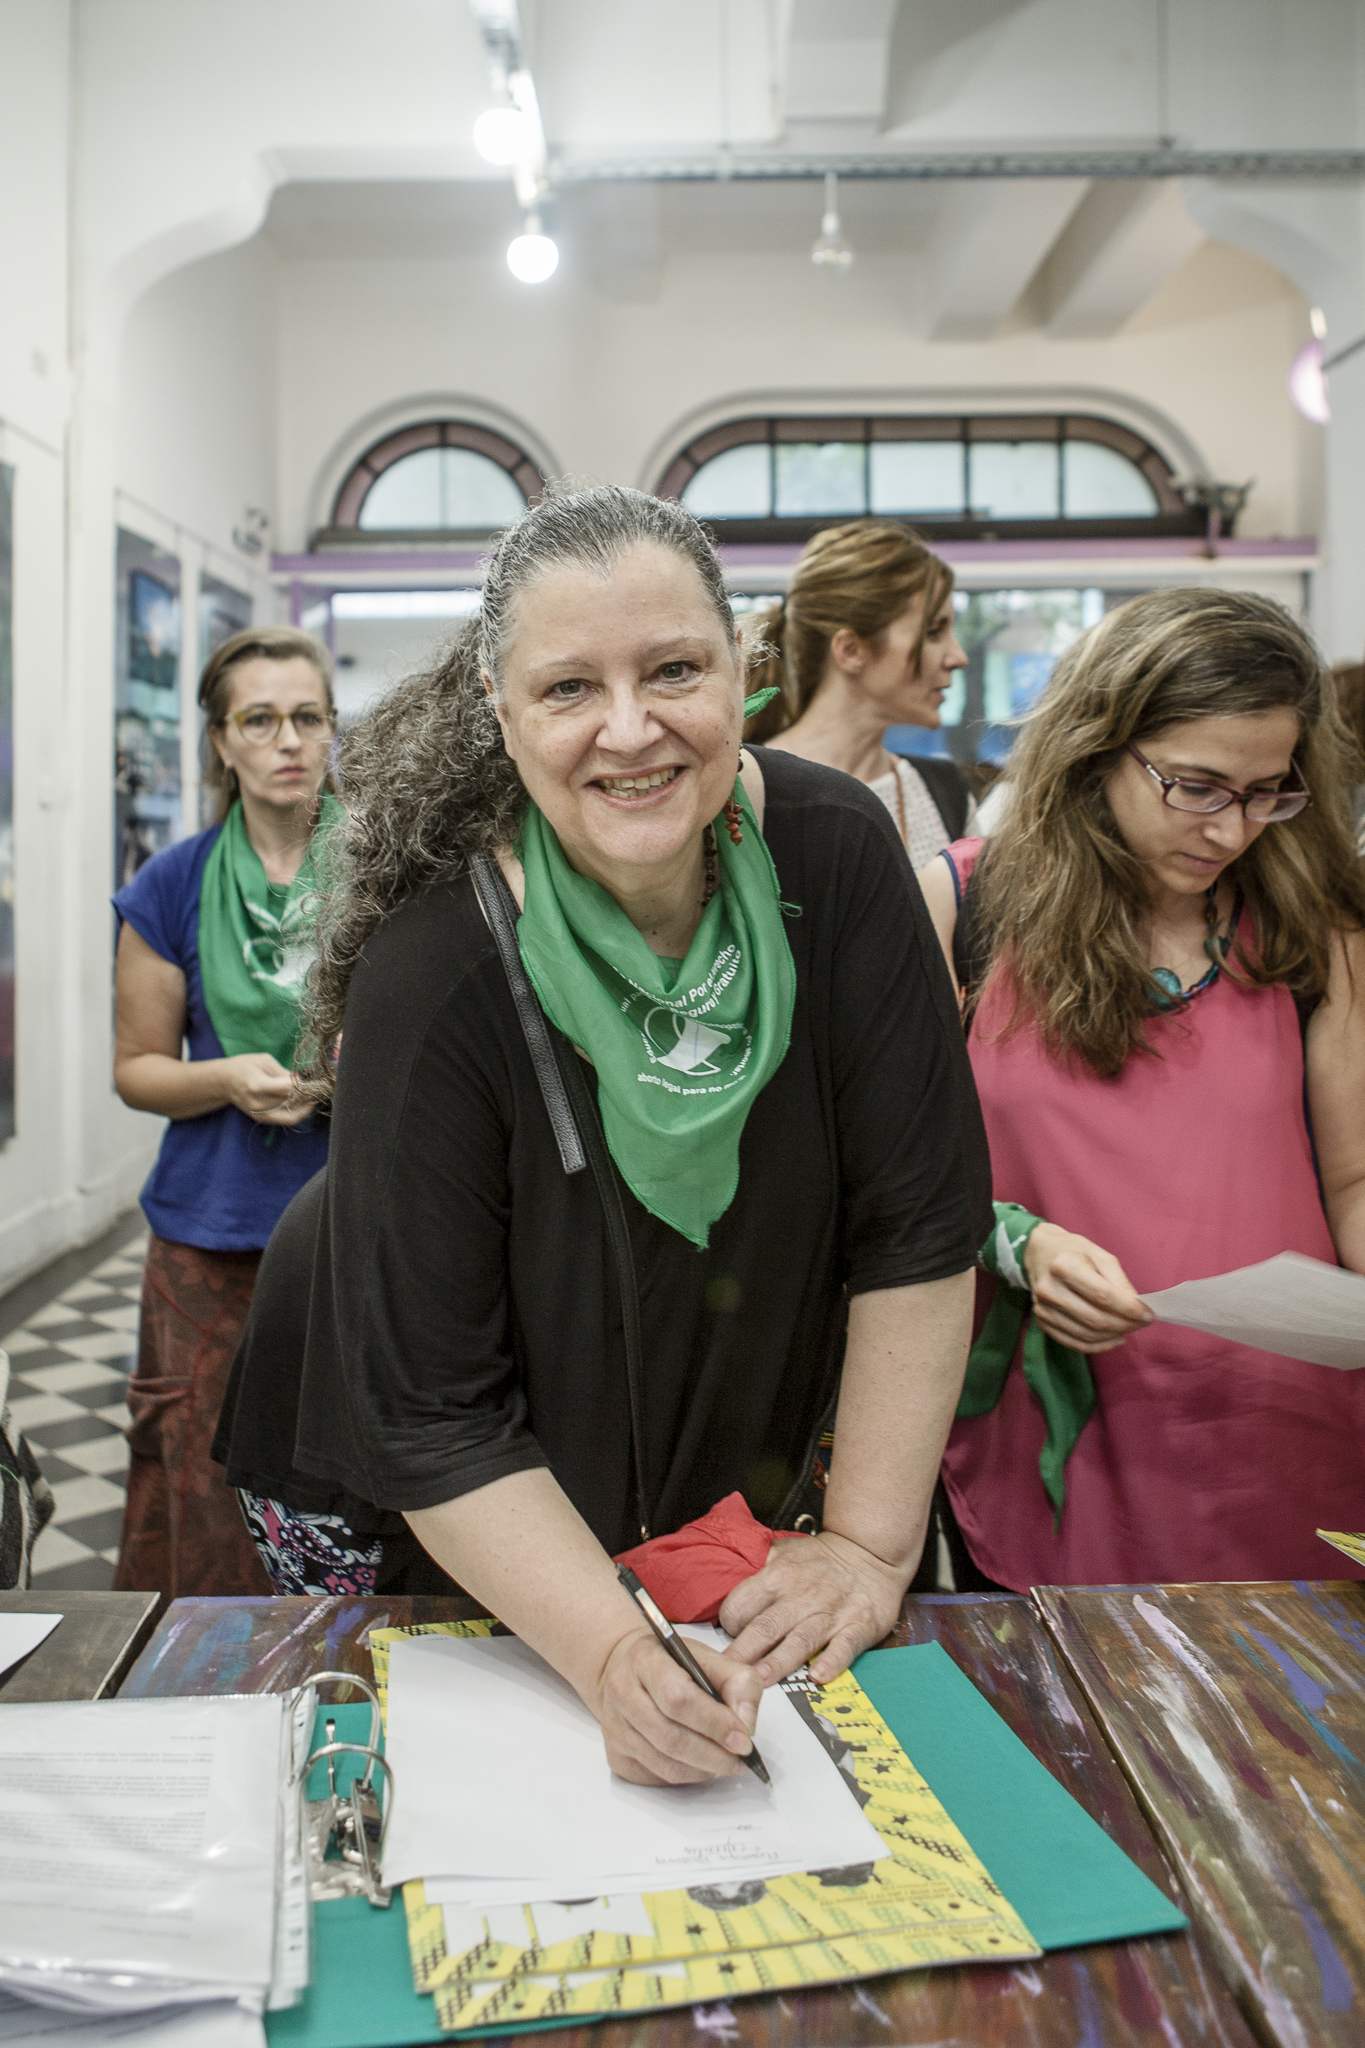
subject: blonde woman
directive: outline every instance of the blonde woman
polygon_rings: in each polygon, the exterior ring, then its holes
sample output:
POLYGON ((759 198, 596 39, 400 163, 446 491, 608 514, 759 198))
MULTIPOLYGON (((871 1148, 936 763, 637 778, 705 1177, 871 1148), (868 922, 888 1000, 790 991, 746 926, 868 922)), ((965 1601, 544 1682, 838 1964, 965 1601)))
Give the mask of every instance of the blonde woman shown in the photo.
POLYGON ((868 785, 890 811, 913 866, 920 866, 973 824, 974 806, 960 771, 951 761, 899 758, 884 746, 888 725, 910 724, 934 731, 941 725, 941 706, 955 674, 968 660, 953 631, 952 572, 905 527, 888 523, 856 523, 826 530, 812 539, 798 563, 788 596, 754 621, 747 638, 774 650, 753 674, 753 688, 776 684, 782 694, 745 728, 748 739, 842 770, 868 785))
POLYGON ((959 842, 920 876, 942 943, 966 989, 969 1049, 990 1137, 998 1226, 983 1254, 1003 1285, 976 1348, 944 1465, 947 1488, 972 1561, 987 1579, 1005 1585, 1312 1578, 1324 1568, 1316 1527, 1365 1527, 1365 1379, 1154 1321, 1138 1294, 1240 1268, 1289 1250, 1365 1273, 1365 878, 1354 855, 1343 774, 1351 756, 1311 642, 1280 607, 1251 595, 1180 589, 1138 598, 1115 611, 1065 655, 1015 748, 1012 804, 995 838, 959 842), (1029 1296, 1035 1325, 1014 1348, 1029 1296))

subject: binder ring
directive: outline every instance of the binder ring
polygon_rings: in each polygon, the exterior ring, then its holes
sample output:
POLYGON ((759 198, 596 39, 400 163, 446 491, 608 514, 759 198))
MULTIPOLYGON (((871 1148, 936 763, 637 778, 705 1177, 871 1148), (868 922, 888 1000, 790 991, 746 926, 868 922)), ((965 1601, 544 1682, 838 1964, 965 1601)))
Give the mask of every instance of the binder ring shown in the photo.
POLYGON ((363 1789, 370 1789, 374 1765, 378 1764, 385 1773, 387 1783, 388 1797, 382 1817, 380 1839, 378 1852, 381 1864, 396 1791, 396 1780, 391 1766, 382 1754, 368 1745, 344 1742, 333 1742, 321 1746, 310 1754, 294 1782, 303 1782, 315 1764, 331 1756, 344 1753, 360 1754, 369 1757, 370 1763, 361 1784, 363 1789))
MULTIPOLYGON (((289 1708, 291 1713, 300 1696, 307 1689, 328 1682, 350 1685, 364 1692, 371 1702, 371 1715, 368 1742, 364 1747, 376 1757, 382 1724, 381 1710, 377 1690, 367 1679, 355 1673, 326 1670, 311 1674, 295 1687, 289 1698, 289 1708)), ((371 1785, 373 1765, 366 1770, 364 1781, 367 1788, 371 1785)))

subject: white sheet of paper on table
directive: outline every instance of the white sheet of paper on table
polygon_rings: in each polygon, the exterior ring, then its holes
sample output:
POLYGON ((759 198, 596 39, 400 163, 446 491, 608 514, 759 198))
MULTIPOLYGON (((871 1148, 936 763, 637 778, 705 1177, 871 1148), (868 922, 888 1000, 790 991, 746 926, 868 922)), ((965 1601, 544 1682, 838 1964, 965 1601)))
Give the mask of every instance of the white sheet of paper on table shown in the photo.
POLYGON ((263 2020, 234 2002, 168 2007, 154 2012, 74 2014, 34 2005, 0 1991, 0 2048, 267 2048, 263 2020))
POLYGON ((259 2005, 272 1975, 277 1903, 276 1856, 283 1717, 279 1695, 0 1705, 0 1839, 0 1904, 5 1984, 21 1995, 122 2010, 236 1998, 259 2005))
POLYGON ((61 1613, 0 1613, 0 1678, 44 1641, 63 1619, 61 1613))
POLYGON ((1254 1266, 1140 1296, 1162 1320, 1300 1361, 1348 1371, 1365 1367, 1365 1277, 1288 1251, 1254 1266))
MULTIPOLYGON (((395 1642, 390 1652, 387 1747, 398 1785, 420 1787, 417 1797, 397 1796, 384 1862, 387 1881, 441 1877, 531 1880, 515 1887, 521 1899, 581 1897, 661 1889, 879 1860, 886 1847, 848 1792, 846 1781, 784 1693, 770 1688, 761 1705, 756 1736, 773 1781, 771 1791, 750 1772, 700 1785, 654 1788, 627 1784, 609 1772, 599 1724, 563 1679, 516 1638, 459 1639, 429 1634, 395 1642)), ((503 1882, 464 1888, 462 1903, 513 1903, 503 1882)))

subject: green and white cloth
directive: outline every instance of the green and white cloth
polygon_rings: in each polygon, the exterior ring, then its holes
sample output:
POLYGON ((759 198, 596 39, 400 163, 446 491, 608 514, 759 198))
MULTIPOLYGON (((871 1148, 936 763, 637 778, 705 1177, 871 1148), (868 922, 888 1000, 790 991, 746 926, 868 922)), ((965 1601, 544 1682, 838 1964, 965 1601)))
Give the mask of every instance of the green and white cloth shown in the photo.
POLYGON ((978 1261, 998 1282, 994 1301, 970 1353, 963 1392, 956 1413, 962 1419, 987 1413, 997 1405, 1022 1336, 1024 1379, 1043 1409, 1047 1435, 1038 1461, 1043 1482, 1059 1522, 1065 1500, 1065 1466, 1095 1406, 1095 1387, 1088 1358, 1045 1334, 1037 1320, 1023 1262, 1026 1244, 1040 1219, 1015 1204, 995 1202, 995 1227, 978 1254, 978 1261))
POLYGON ((272 885, 249 838, 240 799, 233 804, 204 867, 199 900, 198 951, 206 1007, 226 1057, 265 1052, 292 1071, 300 1023, 299 1006, 315 954, 313 923, 317 906, 315 855, 321 835, 346 815, 337 798, 324 794, 320 800, 318 822, 301 866, 289 886, 272 885))
POLYGON ((777 873, 741 783, 734 791, 744 819, 742 844, 717 831, 718 885, 682 962, 656 956, 607 889, 572 868, 550 824, 534 804, 529 807, 518 847, 527 885, 518 936, 523 962, 547 1017, 594 1062, 606 1140, 625 1181, 648 1210, 699 1247, 706 1247, 710 1226, 732 1202, 738 1184, 740 1140, 750 1108, 787 1053, 795 996, 795 970, 783 923, 777 873))

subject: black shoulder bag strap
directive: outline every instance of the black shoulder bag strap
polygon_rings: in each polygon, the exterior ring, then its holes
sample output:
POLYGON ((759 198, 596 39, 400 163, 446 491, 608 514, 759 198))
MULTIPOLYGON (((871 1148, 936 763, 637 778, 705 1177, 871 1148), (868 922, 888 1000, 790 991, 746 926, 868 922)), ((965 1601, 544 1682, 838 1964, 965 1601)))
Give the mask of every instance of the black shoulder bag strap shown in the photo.
POLYGON ((979 916, 979 894, 975 886, 979 869, 979 862, 961 892, 953 938, 953 960, 956 977, 963 994, 963 1026, 968 1030, 989 964, 989 949, 979 916))
POLYGON ((469 864, 477 896, 499 951, 566 1175, 590 1166, 597 1186, 616 1271, 621 1304, 638 1520, 642 1542, 651 1534, 645 1476, 643 1414, 643 1360, 638 1288, 619 1176, 607 1146, 597 1101, 583 1070, 584 1062, 560 1032, 552 1031, 525 971, 516 937, 517 905, 500 867, 486 856, 474 855, 469 864))
POLYGON ((908 764, 922 779, 937 810, 951 841, 959 840, 965 833, 969 801, 969 791, 963 774, 955 762, 939 758, 916 756, 907 758, 908 764))

